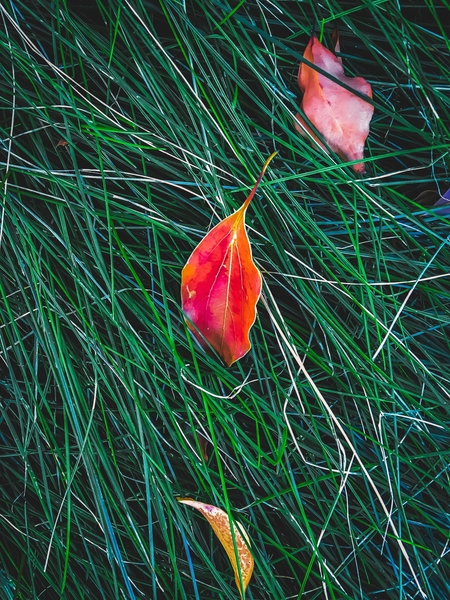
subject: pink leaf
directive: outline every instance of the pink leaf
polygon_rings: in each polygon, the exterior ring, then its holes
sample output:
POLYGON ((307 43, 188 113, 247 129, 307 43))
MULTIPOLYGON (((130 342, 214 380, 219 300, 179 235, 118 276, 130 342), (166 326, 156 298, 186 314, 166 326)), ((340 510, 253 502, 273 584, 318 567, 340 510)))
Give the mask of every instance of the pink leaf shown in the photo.
MULTIPOLYGON (((302 62, 299 69, 298 84, 303 94, 301 107, 304 113, 320 133, 328 146, 342 158, 347 161, 362 160, 364 155, 364 144, 369 132, 369 125, 375 108, 367 102, 302 62)), ((361 77, 352 78, 344 75, 343 67, 339 59, 322 45, 316 38, 312 37, 304 53, 304 58, 360 93, 372 98, 371 85, 361 77)), ((296 114, 296 129, 304 136, 311 135, 325 149, 323 145, 299 114, 296 114)), ((359 173, 364 172, 364 163, 360 162, 353 165, 354 170, 359 173)), ((339 39, 337 38, 335 47, 339 48, 339 39)))

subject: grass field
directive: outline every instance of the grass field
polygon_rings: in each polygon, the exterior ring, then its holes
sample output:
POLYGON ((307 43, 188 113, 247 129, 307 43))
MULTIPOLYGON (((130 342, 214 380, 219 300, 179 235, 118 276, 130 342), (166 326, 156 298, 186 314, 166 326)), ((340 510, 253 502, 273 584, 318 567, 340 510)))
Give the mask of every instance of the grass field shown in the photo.
POLYGON ((450 186, 450 15, 448 2, 387 0, 303 2, 276 0, 6 0, 0 4, 0 174, 2 193, 0 212, 0 598, 5 600, 52 599, 239 599, 232 568, 223 548, 202 515, 175 500, 187 496, 222 508, 243 524, 251 539, 256 568, 245 598, 253 600, 393 600, 450 598, 450 219, 431 207, 450 186), (242 204, 268 155, 278 151, 246 216, 254 258, 264 277, 250 353, 229 369, 200 349, 189 335, 180 304, 180 273, 190 254, 210 228, 242 204), (301 102, 296 73, 313 28, 328 48, 337 23, 346 74, 363 76, 372 86, 375 111, 366 145, 366 173, 360 177, 336 155, 328 155, 295 132, 294 119, 301 102))

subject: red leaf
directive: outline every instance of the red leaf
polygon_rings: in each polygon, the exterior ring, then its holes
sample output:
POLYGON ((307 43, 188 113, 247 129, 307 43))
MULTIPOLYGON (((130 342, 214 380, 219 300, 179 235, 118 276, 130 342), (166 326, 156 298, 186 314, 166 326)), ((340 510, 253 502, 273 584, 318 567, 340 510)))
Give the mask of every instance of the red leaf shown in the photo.
POLYGON ((245 214, 268 165, 276 154, 276 151, 267 160, 250 194, 241 208, 222 221, 211 230, 194 250, 182 272, 181 294, 183 311, 187 317, 186 321, 193 334, 202 347, 212 346, 228 367, 241 358, 251 349, 249 332, 256 318, 256 306, 261 290, 261 274, 253 262, 251 249, 245 227, 245 214))
MULTIPOLYGON (((298 84, 303 94, 301 107, 304 113, 320 133, 330 148, 345 160, 351 161, 363 159, 364 151, 364 144, 369 132, 369 126, 374 110, 373 106, 302 62, 299 69, 298 84)), ((304 53, 304 58, 362 94, 372 97, 371 87, 369 83, 361 77, 352 78, 345 76, 341 62, 335 55, 324 47, 316 38, 312 37, 304 53)), ((302 124, 296 123, 296 129, 304 136, 310 135, 319 142, 320 146, 325 150, 324 146, 298 113, 295 118, 302 124)), ((361 173, 364 171, 364 162, 353 164, 354 171, 361 173)), ((339 38, 334 39, 339 49, 339 38)))

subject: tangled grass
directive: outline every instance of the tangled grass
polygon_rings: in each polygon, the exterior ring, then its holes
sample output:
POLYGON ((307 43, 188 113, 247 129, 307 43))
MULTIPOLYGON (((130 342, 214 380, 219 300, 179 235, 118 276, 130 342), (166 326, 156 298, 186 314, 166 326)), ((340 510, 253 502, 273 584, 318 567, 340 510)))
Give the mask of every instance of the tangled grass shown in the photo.
POLYGON ((9 0, 0 4, 0 79, 2 204, 0 208, 0 594, 4 599, 239 598, 228 558, 203 518, 175 501, 179 494, 217 505, 244 524, 250 536, 256 565, 247 599, 389 600, 450 597, 449 538, 450 220, 430 207, 449 186, 450 71, 447 3, 376 0, 356 4, 350 1, 214 0, 79 0, 9 0), (265 282, 249 355, 228 370, 197 348, 187 332, 180 306, 180 272, 191 252, 210 227, 239 207, 266 157, 278 150, 248 214, 249 236, 265 282), (295 75, 313 25, 328 45, 335 22, 339 25, 346 72, 364 77, 372 84, 375 113, 366 150, 367 173, 360 179, 337 156, 328 156, 295 132, 293 120, 301 101, 295 75))

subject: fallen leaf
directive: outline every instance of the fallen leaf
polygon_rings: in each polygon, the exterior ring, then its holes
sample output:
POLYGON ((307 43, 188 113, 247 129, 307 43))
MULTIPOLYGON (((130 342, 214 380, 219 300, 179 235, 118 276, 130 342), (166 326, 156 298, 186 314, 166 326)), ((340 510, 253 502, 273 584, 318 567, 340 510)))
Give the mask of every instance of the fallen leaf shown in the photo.
POLYGON ((435 189, 433 190, 425 190, 420 193, 414 200, 416 202, 426 207, 439 207, 438 209, 434 210, 434 214, 446 217, 450 215, 450 188, 441 196, 440 196, 436 202, 436 197, 439 197, 439 192, 435 189))
POLYGON ((183 269, 181 287, 182 305, 188 327, 202 347, 207 348, 209 344, 228 366, 243 357, 251 347, 249 332, 256 318, 256 305, 261 292, 261 274, 253 262, 251 248, 245 228, 245 214, 269 163, 277 153, 275 151, 267 160, 250 194, 241 208, 215 226, 203 239, 194 250, 183 269))
MULTIPOLYGON (((346 161, 362 160, 364 155, 364 144, 369 132, 369 126, 374 110, 373 106, 304 63, 299 67, 298 84, 303 94, 301 107, 304 113, 320 134, 330 148, 346 161)), ((341 62, 334 54, 327 49, 313 36, 310 41, 304 53, 304 58, 360 93, 372 98, 371 85, 361 77, 352 78, 345 76, 341 62)), ((296 129, 305 137, 311 135, 326 152, 326 149, 301 116, 296 114, 296 129)), ((364 171, 364 163, 360 162, 353 165, 353 169, 360 174, 364 171)), ((339 37, 335 36, 337 51, 339 48, 339 37)))
POLYGON ((416 197, 413 200, 418 203, 424 206, 432 206, 436 203, 436 199, 439 195, 437 191, 435 190, 424 190, 416 197))
POLYGON ((440 206, 439 210, 434 211, 438 214, 438 215, 446 217, 450 217, 450 189, 448 189, 440 199, 436 202, 434 206, 440 206))
POLYGON ((205 462, 207 462, 209 457, 208 450, 209 443, 207 439, 203 436, 203 434, 198 431, 197 430, 196 434, 202 456, 205 462))
POLYGON ((235 520, 233 526, 236 548, 239 561, 239 568, 237 562, 228 514, 221 509, 215 506, 196 501, 190 498, 176 498, 179 502, 193 507, 200 511, 210 524, 214 532, 226 551, 233 568, 237 587, 243 597, 250 581, 254 567, 254 560, 249 550, 250 540, 248 535, 241 524, 235 520), (241 588, 239 573, 240 568, 243 586, 243 591, 241 588))

